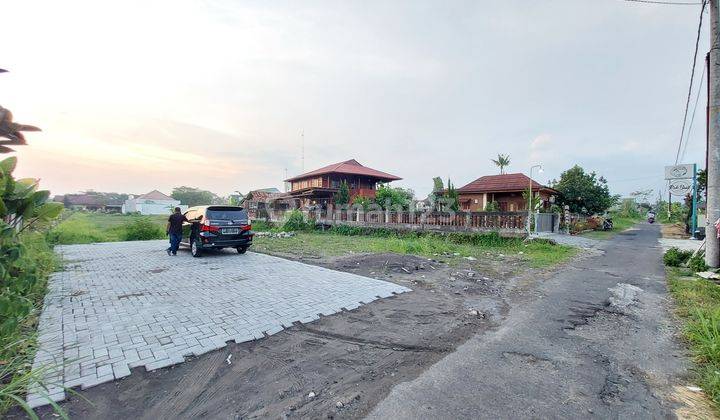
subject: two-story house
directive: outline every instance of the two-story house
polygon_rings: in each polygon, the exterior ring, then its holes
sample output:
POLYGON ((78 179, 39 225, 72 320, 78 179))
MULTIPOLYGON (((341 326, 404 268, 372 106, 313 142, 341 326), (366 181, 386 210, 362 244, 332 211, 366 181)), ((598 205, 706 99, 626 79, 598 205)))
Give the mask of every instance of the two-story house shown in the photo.
POLYGON ((377 184, 403 179, 394 175, 364 166, 352 158, 346 161, 326 166, 285 180, 291 185, 286 197, 296 200, 300 207, 317 206, 325 206, 329 204, 334 204, 334 199, 343 181, 347 182, 349 188, 351 200, 356 196, 374 198, 377 184))

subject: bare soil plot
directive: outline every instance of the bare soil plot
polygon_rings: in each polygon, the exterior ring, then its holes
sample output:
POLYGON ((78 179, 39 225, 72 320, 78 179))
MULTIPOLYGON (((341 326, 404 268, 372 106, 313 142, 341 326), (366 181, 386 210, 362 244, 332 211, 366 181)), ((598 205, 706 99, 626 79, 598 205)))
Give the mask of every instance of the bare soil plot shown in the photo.
MULTIPOLYGON (((261 417, 363 417, 397 384, 414 378, 473 335, 498 325, 508 311, 508 288, 531 283, 538 270, 519 278, 513 277, 518 268, 506 262, 470 260, 448 256, 433 260, 409 255, 385 254, 357 254, 337 257, 314 257, 312 263, 334 269, 390 281, 414 290, 320 319, 310 324, 299 324, 266 338, 240 344, 232 344, 179 365, 150 372, 138 367, 129 377, 82 391, 80 397, 72 395, 62 406, 72 417, 85 418, 131 417, 142 418, 194 417, 198 416, 250 418, 261 417)), ((51 415, 50 410, 44 408, 41 412, 46 418, 51 415)))

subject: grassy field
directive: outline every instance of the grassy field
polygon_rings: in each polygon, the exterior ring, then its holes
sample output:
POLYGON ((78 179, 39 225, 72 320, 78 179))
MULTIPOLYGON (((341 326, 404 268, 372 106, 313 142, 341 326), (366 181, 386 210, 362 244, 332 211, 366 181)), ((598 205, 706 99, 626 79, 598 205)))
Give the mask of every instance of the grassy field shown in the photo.
POLYGON ((334 233, 310 232, 299 232, 296 236, 289 238, 256 237, 253 246, 255 250, 263 252, 290 254, 309 257, 318 256, 334 256, 352 253, 386 253, 410 254, 428 257, 458 253, 460 257, 472 256, 479 259, 488 257, 488 253, 495 258, 512 255, 526 261, 531 268, 547 267, 565 261, 576 254, 577 249, 571 247, 541 243, 524 244, 518 239, 491 240, 486 243, 464 243, 435 235, 419 237, 413 235, 385 237, 353 235, 345 235, 334 233))
POLYGON ((712 400, 716 408, 720 408, 720 287, 713 282, 695 277, 686 269, 667 267, 667 275, 669 290, 675 299, 678 314, 685 322, 684 335, 688 342, 697 366, 696 370, 698 383, 712 400))
MULTIPOLYGON (((487 257, 488 253, 495 255, 514 255, 526 260, 531 267, 547 267, 566 260, 577 253, 575 248, 542 243, 524 244, 521 239, 509 239, 496 237, 492 235, 476 235, 474 242, 468 244, 468 235, 453 235, 446 237, 435 235, 424 236, 387 234, 383 235, 351 235, 334 232, 304 231, 291 238, 283 238, 257 237, 254 242, 254 249, 267 252, 311 256, 329 256, 363 252, 370 253, 388 252, 426 256, 432 256, 446 253, 479 258, 487 257)), ((164 227, 168 216, 144 216, 75 212, 66 216, 64 220, 48 234, 51 243, 64 244, 76 244, 141 239, 165 238, 164 227), (146 227, 151 230, 156 226, 161 229, 156 236, 150 235, 146 238, 128 238, 128 228, 140 220, 153 226, 146 227)), ((260 231, 270 230, 272 227, 261 222, 253 223, 253 230, 260 231)))
POLYGON ((110 214, 83 212, 69 212, 58 225, 50 230, 48 237, 51 243, 60 244, 79 244, 99 242, 108 242, 139 239, 161 239, 165 237, 165 224, 169 215, 140 216, 136 215, 110 214), (133 229, 144 230, 144 234, 134 235, 133 229))
POLYGON ((586 232, 581 235, 592 239, 606 240, 611 238, 618 233, 623 231, 631 227, 635 224, 643 220, 642 218, 618 217, 613 217, 613 229, 609 231, 598 230, 594 231, 586 232))

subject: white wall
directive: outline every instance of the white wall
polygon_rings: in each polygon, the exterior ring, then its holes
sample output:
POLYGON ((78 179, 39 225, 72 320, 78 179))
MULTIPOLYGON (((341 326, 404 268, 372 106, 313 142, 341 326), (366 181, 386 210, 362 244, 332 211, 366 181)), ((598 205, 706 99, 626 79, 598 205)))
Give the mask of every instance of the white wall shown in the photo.
POLYGON ((166 214, 168 215, 172 213, 175 207, 180 207, 182 212, 186 211, 188 207, 187 205, 181 205, 179 201, 175 200, 143 200, 133 199, 126 201, 123 207, 123 213, 131 213, 138 212, 144 215, 166 214))

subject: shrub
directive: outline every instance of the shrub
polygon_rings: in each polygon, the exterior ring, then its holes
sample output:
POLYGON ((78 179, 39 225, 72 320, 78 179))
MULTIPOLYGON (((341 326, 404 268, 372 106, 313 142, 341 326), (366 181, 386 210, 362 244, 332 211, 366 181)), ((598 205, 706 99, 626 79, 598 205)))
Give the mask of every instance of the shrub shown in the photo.
POLYGON ((498 202, 494 201, 488 201, 486 205, 484 210, 487 212, 496 212, 500 211, 500 207, 498 202))
POLYGON ((252 230, 255 231, 270 231, 276 228, 275 226, 272 222, 268 222, 263 220, 256 220, 252 222, 252 230))
POLYGON ((124 233, 121 238, 126 241, 143 240, 160 239, 164 238, 165 234, 164 230, 157 224, 146 218, 140 218, 132 222, 126 223, 124 226, 124 233))
POLYGON ((685 263, 689 260, 692 255, 692 251, 685 251, 681 250, 676 247, 672 247, 664 254, 663 259, 665 265, 672 267, 678 267, 685 263))
POLYGON ((704 251, 702 251, 689 258, 688 263, 688 267, 694 272, 700 272, 708 270, 709 267, 706 265, 704 257, 704 251))
POLYGON ((305 220, 304 214, 300 211, 296 209, 289 212, 288 213, 283 224, 283 231, 298 231, 307 230, 311 226, 310 223, 305 220))

